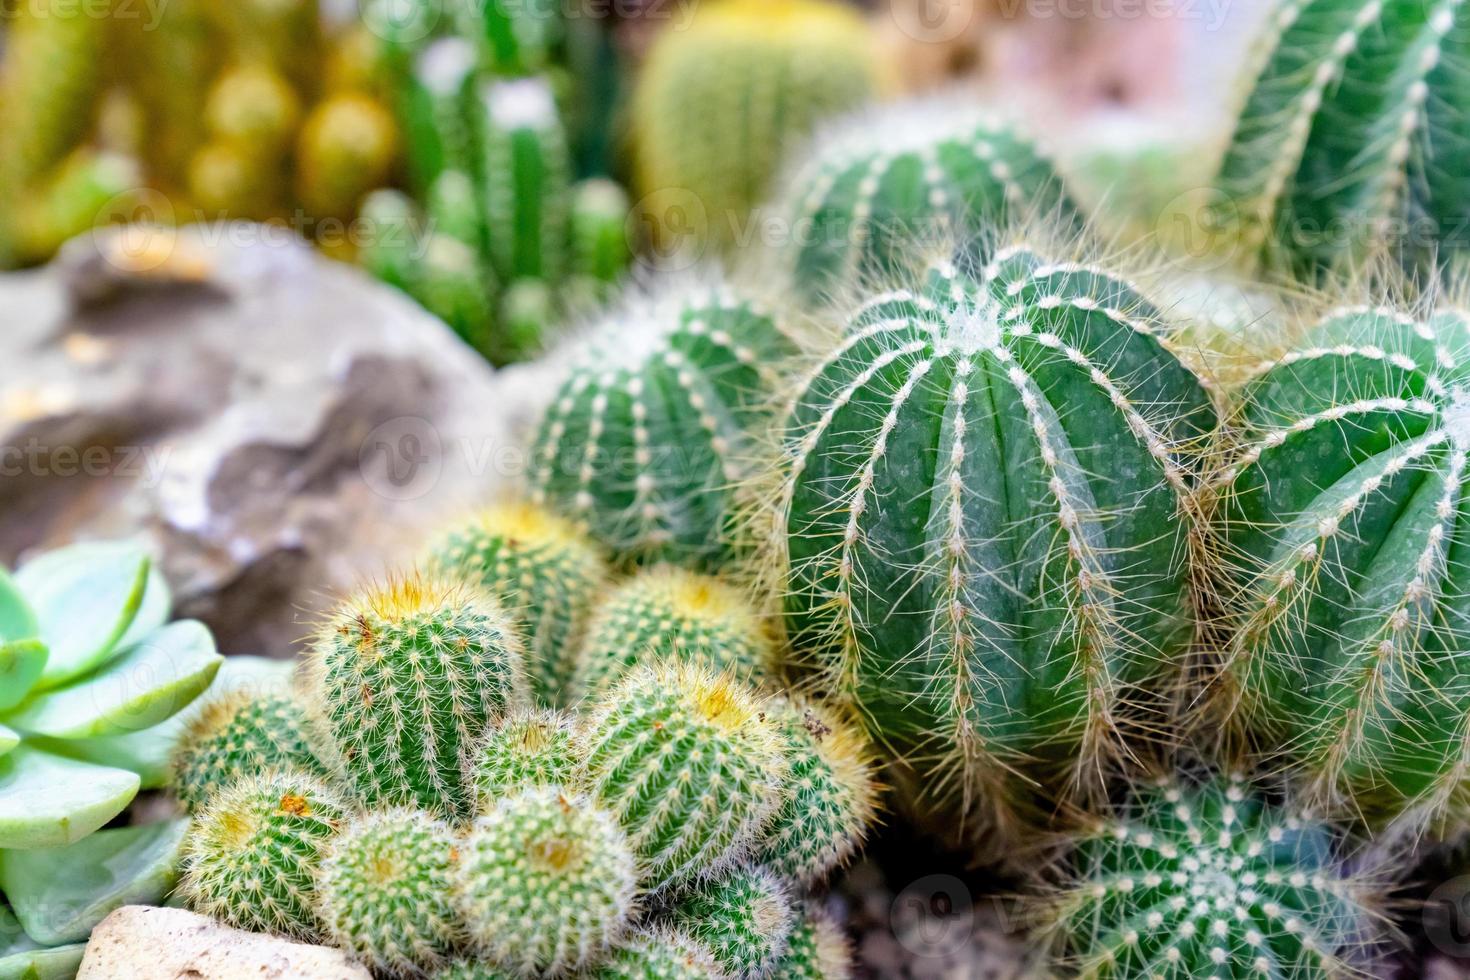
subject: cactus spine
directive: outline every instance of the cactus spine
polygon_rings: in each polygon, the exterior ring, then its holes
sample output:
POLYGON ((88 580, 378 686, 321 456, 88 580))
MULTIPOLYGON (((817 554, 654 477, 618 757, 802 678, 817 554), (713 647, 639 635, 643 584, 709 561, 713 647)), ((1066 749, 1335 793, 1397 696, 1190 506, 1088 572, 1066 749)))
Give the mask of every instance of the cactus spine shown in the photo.
POLYGON ((687 935, 667 928, 640 935, 617 950, 591 975, 596 980, 708 980, 722 976, 721 968, 709 950, 687 935))
POLYGON ((593 962, 621 939, 636 909, 638 867, 627 839, 612 817, 588 799, 555 787, 540 787, 500 800, 493 809, 477 820, 469 834, 454 890, 455 899, 478 947, 489 962, 521 975, 558 975, 593 962))
POLYGON ((787 622, 796 650, 811 650, 836 691, 853 700, 880 740, 906 755, 990 822, 1015 816, 1008 768, 1080 775, 1111 754, 1128 711, 1152 686, 1169 684, 1191 625, 1188 568, 1190 473, 1177 453, 1212 427, 1212 408, 1201 383, 1170 352, 1157 311, 1129 284, 1086 266, 1046 263, 1024 248, 999 253, 978 282, 941 263, 923 289, 879 295, 851 318, 846 337, 807 378, 787 422, 787 482, 780 502, 787 622))
POLYGON ((773 972, 786 953, 794 921, 794 912, 791 899, 780 879, 765 868, 737 868, 726 876, 703 883, 676 905, 671 917, 674 924, 710 950, 726 974, 735 980, 757 980, 778 975, 773 972))
POLYGON ((187 842, 181 893, 191 908, 242 928, 314 938, 320 931, 320 922, 313 909, 314 877, 325 848, 347 812, 345 804, 321 780, 288 770, 279 770, 243 779, 216 795, 195 820, 187 842))
POLYGON ((531 478, 536 501, 548 503, 581 520, 622 559, 712 561, 728 550, 722 533, 732 516, 732 485, 747 475, 743 461, 751 430, 765 421, 768 396, 779 380, 773 366, 794 349, 771 318, 724 286, 657 297, 636 297, 601 323, 543 418, 534 445, 531 478))
POLYGON ((172 789, 189 812, 198 812, 217 792, 241 778, 276 768, 289 767, 307 774, 327 775, 308 744, 300 707, 292 698, 272 695, 256 696, 242 692, 210 702, 181 736, 172 763, 172 789))
POLYGON ((515 711, 505 717, 477 753, 473 774, 479 813, 485 813, 492 809, 499 799, 519 789, 534 786, 560 786, 573 784, 577 763, 570 717, 559 712, 536 709, 515 711))
POLYGON ((802 903, 797 912, 797 920, 792 930, 785 958, 781 962, 777 975, 784 980, 849 980, 852 974, 851 955, 847 939, 840 928, 825 914, 816 909, 809 903, 802 903))
POLYGON ((523 683, 520 644, 507 617, 494 599, 471 587, 412 575, 369 590, 339 608, 321 630, 311 650, 310 670, 314 707, 344 776, 370 805, 413 805, 450 817, 471 813, 472 795, 461 774, 476 743, 506 709, 520 700, 523 683))
POLYGON ((638 669, 605 696, 586 721, 584 737, 585 780, 597 798, 617 816, 647 868, 649 883, 658 887, 713 872, 752 846, 778 804, 787 768, 778 731, 765 715, 762 702, 746 687, 699 664, 670 663, 638 669))
POLYGON ((576 689, 585 696, 602 694, 635 666, 670 659, 703 663, 749 683, 760 683, 772 678, 777 654, 756 611, 742 592, 721 579, 669 566, 660 566, 640 573, 612 591, 595 608, 578 661, 576 689))

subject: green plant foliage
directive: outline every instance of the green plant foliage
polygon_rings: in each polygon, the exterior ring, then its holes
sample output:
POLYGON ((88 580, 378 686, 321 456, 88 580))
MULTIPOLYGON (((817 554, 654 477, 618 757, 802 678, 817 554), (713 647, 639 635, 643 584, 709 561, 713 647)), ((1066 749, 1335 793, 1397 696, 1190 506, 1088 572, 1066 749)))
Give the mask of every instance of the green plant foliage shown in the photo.
POLYGON ((790 896, 779 878, 766 869, 742 866, 721 877, 702 882, 674 906, 671 916, 673 924, 711 951, 725 973, 736 980, 757 980, 778 975, 774 972, 786 954, 795 917, 790 896))

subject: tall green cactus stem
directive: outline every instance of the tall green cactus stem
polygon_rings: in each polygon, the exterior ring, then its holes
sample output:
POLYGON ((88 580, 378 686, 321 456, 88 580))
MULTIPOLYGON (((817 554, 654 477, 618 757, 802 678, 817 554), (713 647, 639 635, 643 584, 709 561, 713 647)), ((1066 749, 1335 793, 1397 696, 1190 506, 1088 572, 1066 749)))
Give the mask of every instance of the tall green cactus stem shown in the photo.
POLYGON ((646 865, 650 886, 661 887, 713 872, 751 848, 779 804, 787 772, 780 732, 765 713, 764 704, 749 688, 702 665, 676 662, 638 669, 606 695, 584 722, 584 776, 594 795, 616 814, 646 865))
POLYGON ((316 881, 316 908, 329 940, 375 970, 396 975, 413 975, 440 965, 461 942, 456 913, 449 900, 457 843, 448 825, 419 810, 393 809, 365 814, 351 819, 327 847, 316 881))
POLYGON ((755 853, 755 860, 801 885, 814 886, 853 855, 876 816, 877 788, 869 741, 862 731, 833 711, 808 700, 794 698, 773 704, 772 714, 782 730, 791 767, 784 801, 768 827, 755 853))
POLYGON ((632 257, 627 226, 631 206, 626 191, 616 182, 603 178, 593 178, 581 182, 574 187, 570 220, 573 275, 598 283, 613 284, 624 274, 632 257))
POLYGON ((747 228, 749 212, 765 201, 785 150, 806 138, 825 119, 865 104, 884 84, 872 34, 858 15, 829 0, 737 0, 699 7, 688 29, 665 31, 655 43, 635 94, 633 120, 642 195, 676 193, 669 203, 697 202, 708 230, 702 239, 723 247, 734 245, 747 228))
POLYGON ((476 39, 481 67, 491 73, 504 76, 522 76, 543 70, 549 66, 553 47, 562 31, 560 6, 552 0, 485 0, 462 5, 461 35, 476 39))
POLYGON ((621 558, 712 563, 729 549, 722 535, 733 510, 732 485, 746 477, 750 431, 766 422, 770 395, 780 382, 775 366, 795 350, 771 318, 725 286, 633 299, 601 323, 541 421, 533 452, 531 479, 536 501, 552 504, 582 521, 621 558))
POLYGON ((542 703, 555 706, 566 702, 578 644, 595 599, 609 574, 597 547, 576 526, 545 508, 517 499, 493 506, 472 520, 449 531, 431 552, 431 565, 447 574, 469 577, 498 597, 514 619, 526 645, 527 670, 536 696, 542 703))
POLYGON ((523 683, 520 642, 503 610, 493 598, 471 587, 413 575, 365 591, 338 609, 319 632, 308 661, 313 707, 337 766, 367 803, 421 807, 448 817, 467 816, 472 810, 472 794, 462 775, 470 755, 489 726, 521 698, 523 683))
POLYGON ((1042 219, 1061 226, 1077 226, 1078 212, 1051 161, 1011 125, 968 107, 943 100, 902 104, 856 115, 814 144, 814 152, 786 189, 786 211, 793 230, 785 255, 797 289, 809 301, 821 300, 848 287, 912 269, 915 253, 954 240, 993 240, 986 229, 1005 229, 1023 219, 1042 219))
POLYGON ((558 300, 551 286, 543 280, 524 278, 510 284, 501 296, 497 316, 495 342, 491 355, 492 363, 505 364, 531 359, 543 350, 547 337, 558 318, 558 300))
POLYGON ((489 255, 498 276, 505 282, 526 278, 557 282, 567 273, 568 261, 571 166, 565 132, 549 83, 540 77, 487 83, 479 94, 483 132, 480 139, 483 210, 489 237, 489 255))
POLYGON ((764 868, 743 866, 726 875, 703 882, 674 906, 671 916, 673 924, 709 949, 726 974, 734 980, 755 980, 785 975, 774 972, 786 954, 795 917, 791 898, 780 878, 764 868))
POLYGON ((426 194, 446 168, 470 171, 475 157, 468 119, 468 110, 475 71, 474 45, 462 38, 451 37, 433 41, 418 54, 406 79, 397 115, 404 133, 405 151, 411 183, 421 196, 426 194))
POLYGON ((365 235, 358 254, 359 263, 377 278, 408 293, 416 288, 422 247, 421 241, 422 221, 412 200, 398 190, 383 189, 373 192, 364 200, 359 213, 359 223, 365 235))
POLYGON ((188 839, 180 893, 191 908, 245 929, 315 938, 322 928, 313 906, 316 874, 325 847, 346 815, 347 806, 326 784, 315 778, 286 769, 245 778, 217 794, 193 822, 188 839))
POLYGON ((745 593, 723 580, 671 566, 660 566, 645 571, 612 590, 595 606, 585 642, 578 656, 576 690, 583 695, 599 695, 618 682, 633 667, 669 659, 703 663, 747 682, 760 684, 772 678, 778 657, 768 631, 745 593))
POLYGON ((1422 258, 1432 247, 1459 254, 1470 242, 1470 174, 1454 164, 1470 145, 1465 89, 1470 79, 1470 12, 1456 0, 1420 3, 1395 0, 1295 0, 1276 8, 1257 54, 1259 68, 1217 178, 1227 207, 1244 222, 1245 243, 1303 273, 1360 262, 1376 252, 1403 249, 1409 259, 1422 258))
POLYGON ((1244 390, 1242 450, 1216 484, 1221 499, 1217 523, 1229 577, 1224 597, 1239 618, 1214 685, 1220 704, 1268 747, 1282 746, 1312 779, 1318 803, 1342 803, 1373 819, 1456 820, 1470 812, 1470 776, 1465 761, 1470 671, 1461 652, 1470 614, 1470 583, 1457 552, 1470 511, 1463 489, 1470 434, 1470 314, 1453 309, 1419 321, 1388 309, 1349 308, 1328 315, 1295 351, 1262 366, 1244 390))
POLYGON ((784 980, 850 980, 852 973, 852 957, 848 942, 842 931, 830 917, 807 902, 798 906, 796 922, 792 930, 786 954, 776 974, 784 980))
POLYGON ((593 980, 709 980, 723 976, 721 968, 709 950, 687 934, 662 928, 638 936, 621 947, 592 973, 593 980))
POLYGON ((488 962, 523 976, 557 975, 589 965, 621 940, 636 911, 639 871, 627 838, 613 817, 588 799, 558 787, 536 787, 504 799, 476 821, 465 842, 454 891, 455 900, 479 950, 488 962))
POLYGON ((304 726, 302 708, 292 697, 279 695, 254 695, 247 691, 238 691, 207 704, 181 735, 172 762, 172 787, 178 799, 190 813, 198 811, 218 792, 242 778, 276 768, 289 767, 306 774, 327 775, 310 748, 304 726))
POLYGON ((445 322, 470 346, 485 354, 494 349, 493 325, 495 302, 493 281, 486 275, 486 269, 475 249, 453 236, 431 232, 419 247, 422 255, 412 293, 426 309, 445 322))
POLYGON ((426 195, 425 210, 429 225, 435 233, 447 235, 478 251, 484 247, 486 232, 479 209, 477 194, 473 179, 462 170, 449 168, 442 171, 430 186, 426 195))
POLYGON ((1211 403, 1199 380, 1170 352, 1158 311, 1128 283, 1088 266, 1046 263, 1024 248, 1000 252, 977 283, 944 264, 932 268, 924 289, 878 295, 851 318, 846 336, 806 379, 788 419, 780 565, 786 569, 786 619, 796 650, 810 650, 835 691, 855 702, 877 739, 905 756, 962 805, 978 803, 976 828, 1017 816, 1009 768, 1024 766, 1032 775, 1082 777, 1114 753, 1121 724, 1153 688, 1171 685, 1192 625, 1189 574, 1193 477, 1178 453, 1213 427, 1211 403))
POLYGON ((1350 963, 1368 925, 1360 882, 1344 877, 1333 856, 1334 837, 1325 825, 1275 810, 1252 796, 1241 781, 1231 778, 1196 787, 1168 781, 1141 791, 1125 814, 1102 822, 1079 842, 1072 860, 1076 877, 1056 898, 1049 911, 1054 930, 1066 939, 1069 961, 1080 976, 1128 978, 1265 977, 1325 978, 1361 974, 1350 963))
POLYGON ((480 814, 490 811, 501 798, 531 786, 565 786, 574 783, 578 762, 573 736, 572 719, 568 714, 540 709, 522 709, 507 715, 485 741, 476 756, 472 775, 480 814))

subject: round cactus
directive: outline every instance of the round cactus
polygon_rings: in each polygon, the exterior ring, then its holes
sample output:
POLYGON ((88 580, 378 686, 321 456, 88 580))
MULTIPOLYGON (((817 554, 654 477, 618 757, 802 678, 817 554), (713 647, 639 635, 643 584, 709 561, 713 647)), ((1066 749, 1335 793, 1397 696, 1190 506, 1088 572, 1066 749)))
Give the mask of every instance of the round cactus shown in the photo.
POLYGON ((1229 215, 1244 222, 1245 242, 1303 273, 1359 262, 1386 248, 1415 260, 1435 250, 1459 255, 1470 241, 1465 234, 1470 212, 1470 178, 1462 168, 1445 164, 1466 150, 1465 63, 1470 56, 1470 14, 1456 2, 1392 3, 1349 0, 1302 0, 1276 6, 1253 59, 1257 73, 1217 179, 1229 215))
POLYGON ((431 564, 444 573, 469 577, 499 598, 513 617, 525 641, 528 673, 536 696, 546 705, 564 703, 585 621, 608 572, 596 546, 572 524, 543 508, 520 500, 497 505, 448 532, 432 551, 431 564))
POLYGON ((441 964, 458 943, 456 915, 448 899, 456 842, 448 825, 419 810, 393 809, 352 818, 327 846, 315 884, 316 909, 330 941, 378 971, 410 974, 441 964))
POLYGON ((797 912, 797 919, 790 936, 787 952, 779 967, 776 975, 785 980, 850 980, 852 973, 852 958, 847 938, 832 919, 808 903, 802 903, 797 912))
POLYGON ((413 292, 417 289, 419 273, 422 221, 412 200, 397 190, 385 189, 372 192, 364 199, 359 214, 359 224, 364 233, 358 254, 358 262, 377 278, 406 292, 413 292))
POLYGON ((398 133, 392 114, 375 100, 363 94, 350 92, 329 96, 307 116, 299 135, 296 161, 297 191, 303 205, 317 216, 351 217, 368 193, 387 182, 398 151, 398 133))
POLYGON ((570 224, 572 252, 572 270, 575 275, 595 282, 607 284, 615 283, 627 269, 631 256, 627 227, 630 205, 626 191, 619 184, 604 178, 594 178, 580 182, 573 190, 570 224))
POLYGON ((577 766, 571 720, 568 715, 555 711, 524 709, 507 715, 485 741, 477 754, 473 772, 473 777, 479 812, 487 812, 503 797, 532 786, 561 786, 573 782, 577 766))
POLYGON ((877 789, 867 736, 834 712, 814 703, 798 700, 776 702, 771 711, 785 738, 790 770, 785 797, 755 852, 755 860, 803 886, 816 884, 853 854, 875 817, 877 789))
POLYGON ((432 974, 432 980, 515 980, 515 975, 477 960, 465 959, 454 963, 432 974))
POLYGON ((424 307, 451 327, 467 344, 483 353, 494 349, 493 323, 495 298, 493 282, 485 275, 485 268, 473 247, 448 234, 430 233, 419 247, 422 255, 411 292, 424 307))
POLYGON ((550 85, 541 77, 488 82, 480 93, 483 129, 481 136, 483 198, 491 261, 498 276, 507 283, 524 277, 556 282, 567 272, 568 259, 571 164, 566 137, 550 85))
POLYGON ((265 64, 247 64, 225 71, 211 86, 205 107, 205 114, 210 131, 217 137, 245 144, 255 156, 285 148, 296 129, 301 110, 299 99, 287 80, 276 70, 265 64))
POLYGON ((464 844, 464 855, 456 877, 454 897, 473 939, 487 961, 521 975, 556 975, 585 966, 620 941, 635 912, 638 881, 637 863, 626 837, 612 816, 586 798, 555 787, 536 787, 500 800, 488 813, 476 820, 464 844))
POLYGON ((215 793, 243 777, 282 767, 292 767, 301 772, 327 775, 307 743, 302 707, 291 697, 276 695, 255 696, 246 691, 239 691, 208 703, 180 736, 172 762, 172 789, 187 811, 194 812, 204 806, 215 793))
POLYGON ((710 951, 689 935, 664 928, 642 934, 622 946, 592 973, 593 980, 711 980, 725 975, 710 951))
POLYGON ((324 850, 346 814, 346 805, 328 786, 316 778, 284 769, 243 779, 217 794, 195 819, 187 841, 180 893, 192 909, 246 929, 312 937, 319 934, 321 924, 314 910, 314 878, 324 850))
POLYGON ((1470 784, 1463 764, 1470 707, 1470 670, 1462 653, 1470 584, 1454 550, 1466 526, 1465 471, 1470 442, 1470 314, 1452 310, 1419 322, 1388 309, 1358 308, 1335 311, 1306 336, 1305 345, 1261 366, 1244 388, 1239 454, 1219 479, 1217 527, 1228 580, 1221 591, 1238 618, 1213 685, 1219 705, 1267 748, 1282 746, 1312 778, 1317 804, 1346 803, 1354 814, 1417 821, 1464 817, 1470 784))
POLYGON ((368 804, 415 806, 451 817, 469 815, 473 797, 462 772, 479 740, 507 708, 519 701, 523 684, 520 642, 497 601, 473 587, 413 575, 367 591, 338 609, 320 631, 310 656, 311 703, 334 761, 368 804))
POLYGON ((877 738, 925 769, 928 785, 953 790, 960 805, 978 804, 976 830, 1015 816, 1012 768, 1074 784, 1111 754, 1136 702, 1174 682, 1192 626, 1188 555, 1192 546, 1191 471, 1177 453, 1212 429, 1214 412, 1202 384, 1170 351, 1156 310, 1127 283, 1087 266, 1047 263, 1022 248, 995 256, 978 283, 945 264, 934 267, 923 290, 883 293, 852 316, 846 338, 808 377, 789 417, 778 563, 786 570, 786 619, 795 649, 811 651, 835 692, 855 702, 877 738))
POLYGON ((669 659, 703 663, 751 683, 765 682, 774 672, 776 653, 767 631, 746 595, 723 580, 670 566, 660 566, 643 572, 614 589, 595 608, 577 664, 577 690, 584 695, 598 695, 619 681, 633 666, 669 659))
POLYGON ((429 227, 439 234, 443 234, 462 242, 477 252, 483 247, 485 231, 473 179, 463 170, 448 168, 442 171, 430 186, 426 194, 425 211, 429 227))
POLYGON ((794 350, 771 318, 726 288, 680 290, 658 297, 637 296, 599 325, 541 422, 533 454, 531 478, 537 501, 546 502, 589 524, 595 536, 623 559, 713 561, 729 549, 722 536, 732 516, 732 485, 745 478, 748 432, 766 419, 769 397, 779 378, 772 367, 794 350))
POLYGON ((795 918, 791 899, 780 879, 764 867, 738 868, 727 875, 701 883, 692 893, 682 898, 670 914, 673 923, 711 951, 725 973, 735 980, 758 980, 779 975, 774 972, 786 953, 795 918))
POLYGON ((1076 876, 1054 901, 1049 911, 1055 931, 1065 939, 1068 958, 1083 976, 1168 978, 1281 976, 1317 978, 1358 974, 1349 964, 1369 922, 1359 899, 1360 887, 1333 862, 1334 837, 1324 825, 1280 812, 1256 799, 1240 781, 1232 778, 1194 787, 1167 780, 1138 794, 1127 814, 1103 822, 1079 842, 1073 861, 1076 876))
POLYGON ((751 847, 779 803, 787 772, 780 732, 765 713, 763 702, 744 685, 701 664, 675 662, 640 668, 608 692, 584 724, 584 775, 593 792, 619 819, 646 865, 650 884, 661 887, 694 876, 714 873, 724 863, 751 847))
POLYGON ((1077 210, 1050 160, 1009 124, 948 100, 900 104, 842 121, 814 142, 810 158, 801 166, 785 192, 787 215, 794 229, 785 258, 799 292, 810 302, 849 286, 911 269, 916 249, 956 240, 992 240, 975 233, 1009 226, 1024 218, 1041 218, 1064 226, 1077 224, 1077 210))

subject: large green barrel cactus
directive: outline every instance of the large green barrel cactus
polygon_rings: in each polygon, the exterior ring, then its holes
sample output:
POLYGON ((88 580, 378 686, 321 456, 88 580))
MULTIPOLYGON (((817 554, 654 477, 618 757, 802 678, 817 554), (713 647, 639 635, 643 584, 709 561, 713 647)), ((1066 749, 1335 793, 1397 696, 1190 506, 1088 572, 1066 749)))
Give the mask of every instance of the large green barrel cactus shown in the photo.
POLYGON ((932 782, 1003 816, 1012 795, 1002 787, 1009 768, 1032 765, 1079 775, 1107 757, 1135 701, 1167 683, 1190 630, 1191 472, 1180 452, 1212 428, 1212 406, 1201 383, 1172 353, 1158 312, 1126 282, 1084 265, 1047 263, 1022 248, 996 256, 981 282, 936 265, 924 290, 886 292, 853 315, 845 339, 810 373, 789 414, 782 513, 787 619, 795 649, 810 652, 836 692, 856 702, 878 739, 933 772, 932 782))
POLYGON ((1263 804, 1239 779, 1220 779, 1199 786, 1170 781, 1142 789, 1119 816, 1104 820, 1078 842, 1072 861, 1074 876, 1052 902, 1048 917, 1066 948, 1067 963, 1081 977, 1123 978, 1286 977, 1314 980, 1360 975, 1356 960, 1370 925, 1362 903, 1365 884, 1346 876, 1334 855, 1335 836, 1327 826, 1263 804))
POLYGON ((744 463, 750 452, 750 430, 765 421, 778 363, 794 349, 770 315, 723 285, 634 298, 599 324, 542 419, 534 446, 530 478, 536 498, 582 521, 621 558, 698 561, 715 559, 728 550, 722 535, 731 520, 734 485, 747 475, 744 463))
POLYGON ((1026 219, 1042 219, 1063 227, 1077 223, 1077 210, 1051 161, 1011 125, 950 99, 902 104, 852 117, 818 140, 785 191, 785 211, 793 232, 785 248, 786 262, 798 292, 808 300, 820 300, 852 284, 911 269, 917 252, 955 240, 993 240, 986 230, 1007 228, 1026 219))
POLYGON ((1470 175, 1460 163, 1470 146, 1470 11, 1458 3, 1421 0, 1298 0, 1277 6, 1256 56, 1260 66, 1217 179, 1230 215, 1244 222, 1245 242, 1301 272, 1361 261, 1384 249, 1419 258, 1434 247, 1456 253, 1470 243, 1470 175))
POLYGON ((1470 615, 1470 583, 1459 553, 1470 507, 1463 492, 1470 441, 1470 315, 1454 310, 1419 321, 1386 309, 1358 308, 1332 313, 1305 338, 1303 346, 1262 367, 1244 389, 1241 451, 1219 480, 1218 530, 1229 570, 1224 597, 1239 618, 1213 686, 1220 704, 1269 748, 1283 747, 1314 779, 1322 802, 1344 801, 1370 817, 1465 815, 1470 792, 1464 761, 1470 705, 1470 669, 1462 652, 1470 615))
POLYGON ((558 282, 568 269, 570 239, 571 165, 564 127, 549 83, 540 77, 488 82, 479 93, 482 130, 480 136, 482 200, 490 257, 496 273, 504 283, 529 278, 558 282))

